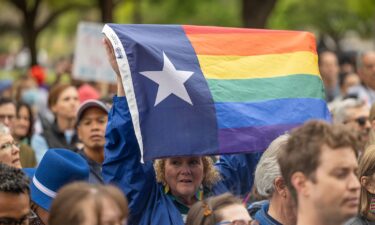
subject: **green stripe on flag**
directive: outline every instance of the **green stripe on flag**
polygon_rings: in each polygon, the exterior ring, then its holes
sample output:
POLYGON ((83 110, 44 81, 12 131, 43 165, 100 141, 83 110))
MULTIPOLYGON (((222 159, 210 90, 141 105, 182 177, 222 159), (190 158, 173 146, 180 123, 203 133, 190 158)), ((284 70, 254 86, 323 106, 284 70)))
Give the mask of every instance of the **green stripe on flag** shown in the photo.
POLYGON ((290 75, 282 77, 268 78, 244 79, 208 79, 207 82, 215 102, 246 102, 267 100, 285 98, 317 98, 324 99, 324 91, 321 78, 315 75, 300 75, 290 75))

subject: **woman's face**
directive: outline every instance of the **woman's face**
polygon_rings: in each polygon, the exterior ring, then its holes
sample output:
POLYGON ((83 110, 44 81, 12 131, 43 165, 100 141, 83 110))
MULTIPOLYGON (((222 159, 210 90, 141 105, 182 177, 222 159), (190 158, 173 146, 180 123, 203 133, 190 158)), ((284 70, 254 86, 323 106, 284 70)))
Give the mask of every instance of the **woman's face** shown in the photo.
POLYGON ((24 106, 22 106, 19 110, 15 123, 13 130, 13 135, 14 137, 18 137, 20 139, 26 136, 28 133, 30 125, 30 115, 26 107, 24 106))
POLYGON ((55 115, 59 118, 60 117, 67 119, 75 119, 77 110, 79 105, 79 102, 78 93, 75 87, 68 87, 68 88, 63 91, 62 91, 57 100, 56 104, 52 106, 52 110, 55 115))
POLYGON ((177 197, 184 199, 189 199, 193 197, 202 183, 204 176, 204 169, 203 162, 201 157, 177 157, 173 158, 169 158, 165 160, 165 176, 166 182, 169 186, 172 194, 177 197))
POLYGON ((0 162, 4 163, 10 166, 18 168, 21 168, 21 166, 19 154, 19 149, 15 144, 13 137, 9 134, 2 134, 4 135, 0 135, 0 162))

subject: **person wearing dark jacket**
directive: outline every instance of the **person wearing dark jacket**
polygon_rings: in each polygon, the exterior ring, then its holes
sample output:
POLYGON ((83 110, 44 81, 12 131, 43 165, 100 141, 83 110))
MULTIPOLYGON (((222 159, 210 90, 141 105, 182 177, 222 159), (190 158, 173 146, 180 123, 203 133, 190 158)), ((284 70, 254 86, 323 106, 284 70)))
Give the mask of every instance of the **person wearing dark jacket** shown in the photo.
POLYGON ((77 88, 68 84, 60 84, 51 88, 48 98, 48 105, 55 117, 54 123, 49 126, 45 127, 42 134, 33 135, 31 145, 36 153, 37 162, 40 162, 47 149, 52 148, 61 148, 68 149, 73 151, 77 151, 78 137, 75 130, 76 118, 76 114, 79 104, 77 88))

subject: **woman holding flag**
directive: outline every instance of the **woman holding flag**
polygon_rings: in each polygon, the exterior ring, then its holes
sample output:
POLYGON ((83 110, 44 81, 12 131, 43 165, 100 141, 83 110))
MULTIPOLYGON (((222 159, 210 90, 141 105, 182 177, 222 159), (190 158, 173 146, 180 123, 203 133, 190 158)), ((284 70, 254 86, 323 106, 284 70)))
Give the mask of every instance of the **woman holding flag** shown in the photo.
POLYGON ((147 225, 151 224, 176 225, 183 225, 190 207, 196 202, 204 198, 228 192, 244 196, 251 188, 253 181, 253 171, 262 153, 222 156, 215 166, 210 158, 205 156, 181 157, 173 157, 155 160, 154 164, 150 162, 141 163, 141 154, 134 130, 119 69, 112 46, 109 40, 105 38, 104 43, 110 63, 117 75, 117 95, 113 100, 113 106, 109 115, 106 133, 105 159, 103 165, 103 177, 105 182, 117 184, 126 195, 129 201, 130 215, 129 224, 147 225))

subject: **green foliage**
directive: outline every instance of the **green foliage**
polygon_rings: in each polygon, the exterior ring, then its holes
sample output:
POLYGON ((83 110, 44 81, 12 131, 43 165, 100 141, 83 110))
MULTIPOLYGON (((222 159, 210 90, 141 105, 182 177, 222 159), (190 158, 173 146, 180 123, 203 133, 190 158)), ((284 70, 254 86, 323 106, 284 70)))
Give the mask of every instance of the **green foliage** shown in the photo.
MULTIPOLYGON (((310 30, 318 34, 327 34, 337 41, 349 30, 355 31, 363 37, 369 37, 374 36, 375 20, 375 0, 277 0, 276 5, 268 21, 268 27, 274 29, 310 30)), ((115 23, 134 23, 135 12, 140 12, 142 23, 155 24, 188 24, 238 27, 242 25, 242 0, 112 0, 118 2, 113 13, 115 23)), ((40 0, 42 6, 38 12, 38 24, 52 12, 72 5, 73 9, 62 14, 41 33, 38 42, 38 49, 46 49, 49 54, 50 58, 56 58, 73 52, 76 31, 79 21, 100 21, 100 12, 97 5, 99 0, 40 0)), ((12 0, 0 0, 4 4, 0 4, 0 29, 7 32, 0 37, 0 51, 14 51, 17 46, 21 47, 22 40, 19 33, 4 26, 11 24, 19 25, 22 15, 14 16, 13 22, 9 24, 9 16, 5 16, 5 12, 13 11, 18 12, 13 5, 12 0)), ((38 0, 26 0, 28 9, 32 9, 38 0)))
POLYGON ((348 30, 357 31, 362 37, 370 37, 373 33, 373 28, 375 21, 375 1, 371 0, 306 0, 302 1, 296 0, 279 0, 269 21, 269 27, 277 29, 291 29, 312 30, 322 34, 327 34, 336 40, 339 40, 348 30))
POLYGON ((204 25, 227 26, 241 26, 240 5, 240 0, 233 1, 221 0, 191 0, 187 1, 173 0, 166 1, 156 0, 144 0, 142 3, 142 14, 144 23, 167 24, 185 24, 204 25))

